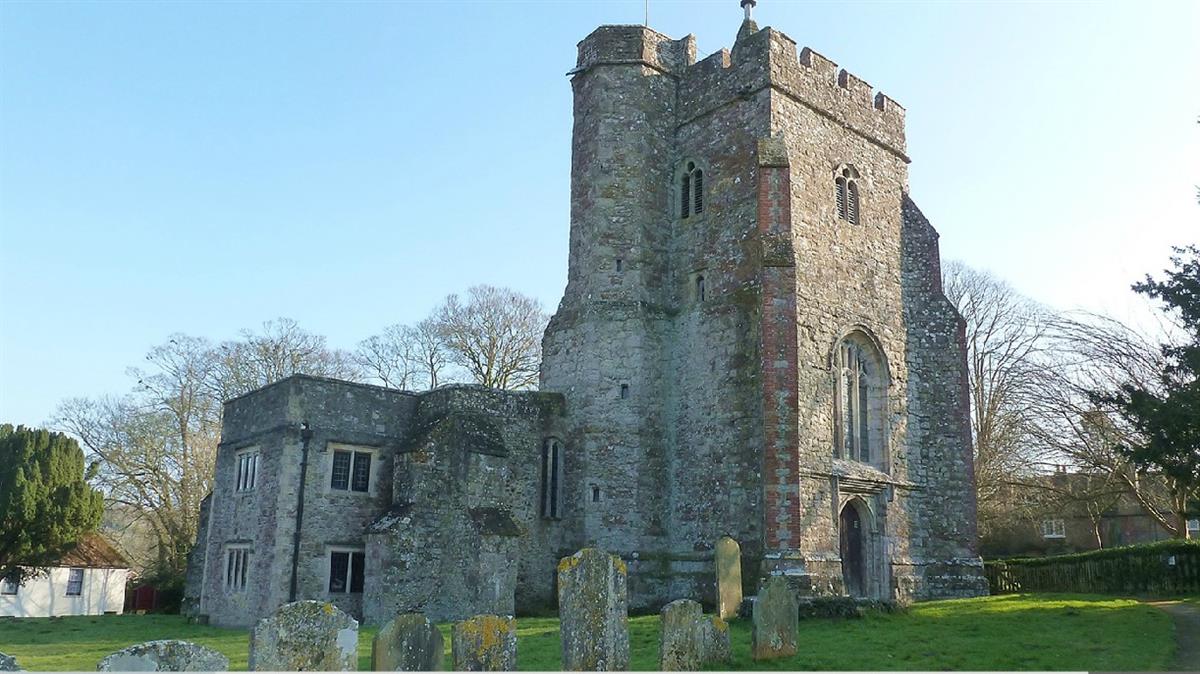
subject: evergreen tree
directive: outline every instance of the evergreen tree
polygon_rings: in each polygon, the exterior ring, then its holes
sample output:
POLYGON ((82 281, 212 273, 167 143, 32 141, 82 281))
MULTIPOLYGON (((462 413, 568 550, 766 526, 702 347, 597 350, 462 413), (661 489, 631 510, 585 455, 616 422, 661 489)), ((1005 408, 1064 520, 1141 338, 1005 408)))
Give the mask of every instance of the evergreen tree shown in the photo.
MULTIPOLYGON (((1159 281, 1148 275, 1144 281, 1133 286, 1134 291, 1162 302, 1164 311, 1178 327, 1183 338, 1177 342, 1162 345, 1164 365, 1155 382, 1127 383, 1114 392, 1098 392, 1095 397, 1100 402, 1114 405, 1124 419, 1136 430, 1139 441, 1121 448, 1139 468, 1161 472, 1174 486, 1178 518, 1182 520, 1191 501, 1200 495, 1200 247, 1176 248, 1164 280, 1159 281)), ((1177 531, 1180 537, 1187 536, 1186 528, 1181 521, 1177 531)))
POLYGON ((0 577, 6 578, 27 576, 37 567, 51 564, 74 547, 81 535, 92 530, 99 524, 103 510, 103 496, 86 482, 83 453, 75 440, 61 433, 4 424, 0 428, 0 577))

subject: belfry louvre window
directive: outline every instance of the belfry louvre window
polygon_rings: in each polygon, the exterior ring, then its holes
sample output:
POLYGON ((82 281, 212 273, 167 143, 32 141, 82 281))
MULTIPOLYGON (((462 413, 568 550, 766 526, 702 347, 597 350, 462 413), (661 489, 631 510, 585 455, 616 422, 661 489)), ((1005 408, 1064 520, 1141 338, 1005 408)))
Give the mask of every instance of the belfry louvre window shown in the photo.
POLYGON ((250 552, 249 548, 245 546, 228 547, 226 561, 225 584, 226 589, 233 592, 241 592, 246 590, 250 552))
POLYGON ((845 166, 838 171, 835 177, 835 199, 838 218, 854 224, 859 224, 860 204, 860 196, 858 182, 859 174, 853 167, 845 166))
POLYGON ((329 593, 363 593, 365 553, 361 551, 347 550, 333 550, 330 554, 329 593))
POLYGON ((71 568, 69 571, 68 581, 65 594, 68 596, 81 596, 84 576, 84 569, 80 568, 71 568))
POLYGON ((542 450, 540 471, 541 479, 541 517, 548 519, 557 519, 561 517, 562 468, 562 447, 559 441, 551 439, 543 443, 542 450))
POLYGON ((691 215, 703 213, 704 209, 704 178, 702 170, 693 162, 688 162, 680 181, 680 218, 687 218, 691 215))
POLYGON ((240 492, 253 490, 256 486, 257 470, 257 466, 259 455, 258 451, 240 452, 237 457, 236 490, 240 492))
POLYGON ((337 490, 361 492, 368 492, 370 482, 370 465, 372 456, 370 452, 363 452, 342 450, 334 452, 333 459, 331 481, 331 488, 337 490))

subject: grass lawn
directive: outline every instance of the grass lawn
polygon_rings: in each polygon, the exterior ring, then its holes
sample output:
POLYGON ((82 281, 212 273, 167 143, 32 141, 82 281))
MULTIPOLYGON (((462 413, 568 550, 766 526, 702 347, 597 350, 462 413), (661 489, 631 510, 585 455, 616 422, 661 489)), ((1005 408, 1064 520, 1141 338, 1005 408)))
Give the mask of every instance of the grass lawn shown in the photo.
MULTIPOLYGON (((756 663, 749 658, 750 622, 732 622, 733 669, 953 670, 1162 670, 1173 654, 1173 627, 1166 613, 1130 600, 1096 596, 1039 594, 928 602, 915 605, 906 614, 873 616, 858 620, 802 620, 797 657, 756 663)), ((137 642, 167 638, 188 639, 214 648, 229 656, 233 670, 247 667, 248 632, 187 624, 180 616, 120 616, 0 620, 0 651, 13 656, 28 670, 94 670, 97 662, 106 654, 137 642)), ((521 670, 557 670, 560 662, 558 622, 555 618, 518 619, 518 663, 521 670)), ((632 665, 635 670, 657 669, 659 617, 641 616, 629 619, 632 665)), ((376 629, 368 626, 359 633, 360 670, 369 669, 370 643, 376 629)), ((442 625, 446 648, 449 653, 449 625, 442 625)))

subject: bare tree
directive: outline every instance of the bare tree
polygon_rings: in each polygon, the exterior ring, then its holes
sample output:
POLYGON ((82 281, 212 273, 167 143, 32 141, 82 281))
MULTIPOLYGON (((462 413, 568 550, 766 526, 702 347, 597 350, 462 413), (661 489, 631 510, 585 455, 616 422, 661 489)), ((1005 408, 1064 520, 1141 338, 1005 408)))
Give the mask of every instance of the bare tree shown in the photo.
POLYGON ((365 378, 361 367, 352 354, 328 346, 325 337, 304 331, 293 319, 279 318, 264 323, 260 334, 246 329, 241 332, 241 339, 223 342, 216 350, 217 366, 210 380, 215 397, 223 401, 262 387, 295 374, 303 374, 336 378, 351 381, 361 381, 365 378))
POLYGON ((1010 518, 1012 506, 1008 486, 1034 473, 1039 459, 1036 446, 1028 441, 1028 399, 1036 379, 1048 316, 1045 310, 994 276, 952 261, 943 266, 943 290, 965 319, 969 387, 975 458, 975 473, 981 530, 986 534, 992 523, 1010 518))
POLYGON ((56 426, 77 437, 98 468, 96 481, 109 503, 121 506, 125 528, 152 531, 152 559, 138 560, 144 568, 163 577, 181 577, 198 527, 200 501, 212 490, 214 466, 221 425, 223 401, 295 373, 358 379, 360 370, 347 353, 328 348, 324 338, 303 331, 294 321, 283 319, 266 323, 262 333, 243 331, 242 339, 215 346, 205 339, 178 334, 148 352, 146 366, 128 370, 138 383, 132 392, 122 397, 75 398, 64 401, 58 408, 56 426))
POLYGON ((152 370, 130 369, 138 382, 133 393, 120 398, 70 399, 58 407, 57 422, 60 427, 79 438, 86 452, 98 463, 98 482, 108 501, 129 509, 153 534, 155 560, 141 560, 146 567, 169 574, 182 572, 198 525, 199 501, 212 489, 212 470, 220 429, 220 402, 209 394, 218 362, 207 340, 175 334, 168 342, 152 349, 147 356, 152 370))
POLYGON ((1134 497, 1145 512, 1174 536, 1183 536, 1186 530, 1182 516, 1189 500, 1200 496, 1162 476, 1139 471, 1119 448, 1130 444, 1136 433, 1115 410, 1098 402, 1092 392, 1099 390, 1111 390, 1125 381, 1149 388, 1159 385, 1155 373, 1161 371, 1163 354, 1154 341, 1114 319, 1096 314, 1081 313, 1056 317, 1048 333, 1049 349, 1039 372, 1036 393, 1031 399, 1031 435, 1046 454, 1059 457, 1085 472, 1107 475, 1134 497))
POLYGON ((479 384, 495 388, 512 389, 531 388, 537 384, 541 355, 541 338, 548 319, 537 301, 512 290, 483 285, 469 288, 465 302, 456 295, 450 295, 435 313, 433 319, 451 362, 461 366, 479 384))
POLYGON ((412 326, 394 325, 386 327, 381 334, 373 336, 361 342, 356 353, 356 358, 363 368, 386 387, 407 390, 429 389, 436 388, 444 380, 444 372, 448 364, 448 355, 437 323, 432 319, 425 319, 412 326))
POLYGON ((430 389, 435 388, 446 381, 444 373, 450 364, 448 352, 438 323, 434 318, 426 318, 409 329, 410 337, 413 348, 414 367, 422 373, 426 386, 430 389))
POLYGON ((398 324, 385 327, 381 334, 372 336, 360 342, 354 357, 366 371, 386 387, 407 390, 412 387, 416 349, 410 334, 410 328, 398 324))

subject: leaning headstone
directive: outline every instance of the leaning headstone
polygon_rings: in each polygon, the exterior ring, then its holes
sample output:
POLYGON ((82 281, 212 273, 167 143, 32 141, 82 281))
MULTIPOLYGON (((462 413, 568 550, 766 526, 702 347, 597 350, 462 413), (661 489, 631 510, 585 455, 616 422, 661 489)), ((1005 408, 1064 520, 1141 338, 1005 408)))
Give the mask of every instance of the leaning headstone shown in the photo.
POLYGON ((627 567, 619 557, 594 548, 584 548, 573 555, 562 559, 558 566, 558 593, 563 669, 567 671, 621 671, 629 668, 629 640, 627 620, 627 567))
POLYGON ((743 598, 740 545, 733 538, 726 536, 718 540, 715 547, 715 562, 717 586, 717 612, 719 617, 724 620, 736 617, 743 598))
POLYGON ((732 659, 731 644, 728 624, 718 616, 703 616, 697 627, 701 666, 717 663, 730 663, 732 659))
POLYGON ((14 657, 0 653, 0 671, 23 671, 18 665, 14 657))
POLYGON ((753 606, 751 653, 753 659, 760 660, 791 656, 797 653, 798 617, 799 610, 795 594, 782 576, 772 576, 761 586, 753 606))
POLYGON ((696 671, 699 667, 701 657, 699 639, 703 614, 701 605, 696 601, 688 599, 674 600, 660 610, 661 626, 660 656, 659 671, 696 671))
POLYGON ((261 620, 255 625, 250 634, 249 667, 250 671, 353 671, 357 669, 358 624, 356 620, 330 603, 309 600, 286 604, 270 616, 261 620))
POLYGON ((517 645, 515 620, 512 616, 480 615, 454 624, 452 635, 452 653, 453 667, 455 671, 511 671, 516 669, 516 655, 517 645))
POLYGON ((229 671, 229 662, 227 657, 221 653, 205 646, 181 640, 158 640, 137 644, 117 651, 103 658, 97 666, 97 671, 123 671, 206 672, 229 671))
POLYGON ((442 669, 444 653, 442 635, 435 625, 420 613, 409 613, 400 615, 382 627, 372 641, 372 670, 377 671, 437 671, 442 669))

